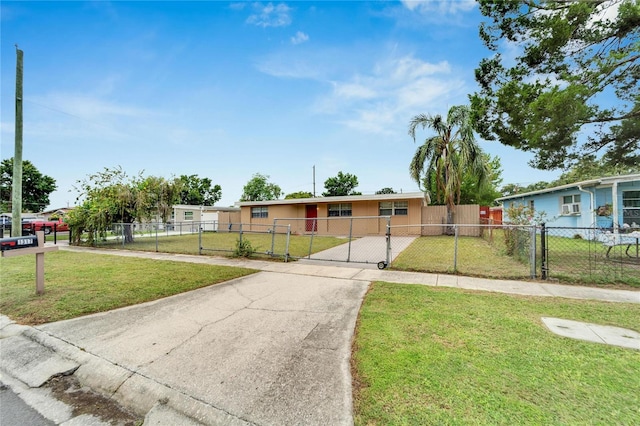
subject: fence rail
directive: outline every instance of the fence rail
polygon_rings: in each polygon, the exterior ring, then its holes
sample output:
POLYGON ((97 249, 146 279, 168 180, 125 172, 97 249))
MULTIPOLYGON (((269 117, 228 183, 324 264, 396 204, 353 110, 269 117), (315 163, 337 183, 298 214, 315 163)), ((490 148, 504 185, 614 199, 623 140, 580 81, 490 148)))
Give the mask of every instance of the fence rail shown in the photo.
POLYGON ((228 256, 260 256, 266 258, 325 261, 369 264, 401 270, 461 274, 499 278, 528 279, 547 279, 565 282, 592 283, 622 283, 640 286, 640 257, 639 240, 632 237, 607 237, 598 228, 569 228, 542 226, 522 226, 502 224, 436 224, 392 226, 390 217, 385 216, 376 217, 290 218, 275 219, 269 224, 230 223, 217 221, 132 224, 116 224, 100 238, 93 239, 95 245, 131 249, 196 254, 216 254, 228 256))

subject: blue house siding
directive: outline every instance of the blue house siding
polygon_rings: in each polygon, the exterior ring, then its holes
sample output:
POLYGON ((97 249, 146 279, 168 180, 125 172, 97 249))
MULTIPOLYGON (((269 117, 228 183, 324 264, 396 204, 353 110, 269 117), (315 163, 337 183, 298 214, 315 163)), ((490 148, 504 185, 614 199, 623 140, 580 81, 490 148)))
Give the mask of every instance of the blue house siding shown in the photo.
POLYGON ((548 225, 556 227, 584 227, 611 228, 616 230, 620 227, 640 227, 640 174, 611 177, 590 180, 543 190, 505 197, 497 200, 503 202, 505 223, 509 221, 508 212, 509 207, 519 204, 533 207, 536 213, 544 213, 545 220, 548 225), (598 216, 596 212, 599 206, 611 206, 615 211, 615 217, 609 216, 598 216), (563 204, 567 205, 563 211, 563 204))

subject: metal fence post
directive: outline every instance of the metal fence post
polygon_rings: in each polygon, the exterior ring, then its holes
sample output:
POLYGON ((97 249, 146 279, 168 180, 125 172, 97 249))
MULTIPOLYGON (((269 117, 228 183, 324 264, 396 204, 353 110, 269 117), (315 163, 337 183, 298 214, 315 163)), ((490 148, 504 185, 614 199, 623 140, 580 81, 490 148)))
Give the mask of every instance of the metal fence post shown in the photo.
POLYGON ((199 226, 198 239, 198 240, 199 252, 198 250, 199 255, 202 255, 202 227, 204 226, 199 226))
POLYGON ((291 231, 291 226, 292 225, 288 224, 287 229, 286 241, 285 248, 285 252, 284 256, 285 262, 288 262, 289 254, 289 247, 291 231))
POLYGON ((530 249, 529 247, 530 253, 529 257, 530 267, 530 278, 536 279, 536 250, 537 244, 536 231, 537 227, 533 224, 530 228, 530 249))
POLYGON ((242 237, 243 233, 242 226, 244 224, 240 223, 239 226, 239 247, 242 247, 242 237))
POLYGON ((353 218, 351 218, 350 221, 349 238, 348 249, 347 262, 350 262, 351 247, 352 233, 353 222, 353 218))
POLYGON ((541 262, 541 278, 546 281, 548 277, 548 271, 547 244, 546 239, 547 235, 546 228, 546 224, 542 222, 541 227, 541 257, 542 255, 541 262))
POLYGON ((390 265, 391 253, 391 232, 390 217, 387 217, 387 224, 386 241, 387 245, 386 250, 386 266, 390 265))
POLYGON ((274 218, 273 228, 272 229, 271 248, 270 254, 273 256, 275 252, 274 253, 275 247, 275 239, 277 223, 277 218, 274 218))
POLYGON ((158 230, 159 225, 158 222, 155 222, 155 232, 156 252, 158 252, 159 251, 158 230))
POLYGON ((459 229, 457 225, 458 224, 453 224, 454 232, 454 268, 454 272, 457 272, 457 261, 458 241, 459 229))

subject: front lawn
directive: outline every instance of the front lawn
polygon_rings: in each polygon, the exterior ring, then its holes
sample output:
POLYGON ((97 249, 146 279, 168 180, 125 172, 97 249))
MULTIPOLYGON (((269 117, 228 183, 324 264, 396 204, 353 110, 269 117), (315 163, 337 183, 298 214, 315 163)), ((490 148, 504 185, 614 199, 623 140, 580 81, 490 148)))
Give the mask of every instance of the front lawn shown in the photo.
POLYGON ((40 296, 35 295, 35 256, 22 256, 0 259, 0 312, 19 323, 32 325, 61 320, 154 300, 233 279, 256 272, 251 269, 135 258, 63 251, 45 254, 45 294, 40 296))
POLYGON ((554 298, 528 297, 466 291, 455 289, 376 282, 368 293, 360 312, 352 357, 355 417, 355 425, 438 424, 510 425, 517 424, 545 425, 592 424, 639 424, 638 397, 640 390, 640 351, 561 337, 550 332, 541 321, 541 317, 554 317, 640 330, 640 305, 554 298))

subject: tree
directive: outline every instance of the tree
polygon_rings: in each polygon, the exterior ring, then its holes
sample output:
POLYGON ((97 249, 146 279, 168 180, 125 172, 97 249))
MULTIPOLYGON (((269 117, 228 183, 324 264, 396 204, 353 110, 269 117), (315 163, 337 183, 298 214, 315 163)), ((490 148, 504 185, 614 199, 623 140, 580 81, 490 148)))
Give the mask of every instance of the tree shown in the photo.
POLYGON ((130 177, 119 167, 112 169, 106 168, 101 172, 91 175, 86 179, 78 182, 78 190, 80 194, 77 201, 82 201, 80 205, 68 213, 66 220, 70 227, 74 238, 73 242, 77 244, 85 231, 88 235, 89 243, 93 243, 94 236, 106 237, 106 233, 114 223, 123 223, 125 242, 133 242, 133 234, 131 225, 134 221, 151 220, 159 215, 166 221, 171 210, 171 206, 178 200, 180 184, 179 180, 168 181, 160 177, 145 177, 140 173, 134 177, 130 177))
POLYGON ((489 154, 483 153, 485 163, 487 163, 489 172, 486 180, 486 184, 478 186, 478 178, 469 171, 464 174, 461 186, 460 204, 477 204, 483 206, 494 206, 498 205, 495 200, 503 195, 499 190, 502 181, 502 168, 500 158, 496 156, 492 158, 489 154))
POLYGON ((179 179, 181 183, 179 203, 182 204, 189 205, 212 206, 221 199, 221 189, 220 185, 216 185, 212 186, 212 181, 208 178, 199 178, 197 174, 192 175, 181 175, 179 179))
POLYGON ((510 183, 503 186, 500 191, 502 194, 502 196, 508 196, 513 195, 535 191, 545 189, 551 186, 548 182, 544 181, 540 181, 535 183, 524 186, 517 184, 510 183))
POLYGON ((474 140, 470 109, 466 106, 454 106, 449 109, 446 121, 441 115, 430 116, 423 114, 415 115, 409 124, 409 134, 416 142, 416 129, 420 127, 433 130, 437 135, 426 138, 422 145, 418 147, 411 161, 409 169, 411 177, 425 193, 429 200, 434 195, 437 202, 447 205, 447 223, 452 224, 455 211, 455 205, 460 203, 463 178, 467 176, 473 178, 479 189, 488 183, 490 172, 487 160, 481 149, 474 140))
POLYGON ((278 199, 282 192, 281 188, 276 184, 268 182, 269 176, 256 173, 247 183, 243 188, 243 192, 240 201, 261 201, 278 199))
POLYGON ((358 178, 354 175, 340 171, 339 171, 337 176, 328 178, 324 183, 324 185, 326 192, 322 193, 324 197, 335 196, 361 195, 361 193, 353 190, 358 186, 358 178))
POLYGON ((640 160, 640 0, 594 1, 480 0, 480 11, 492 21, 480 25, 480 35, 485 45, 494 53, 493 57, 483 59, 476 71, 476 79, 482 89, 470 98, 477 132, 485 139, 498 140, 503 144, 534 153, 531 165, 540 169, 568 168, 586 156, 600 154, 609 166, 637 164, 640 160), (514 61, 511 54, 502 56, 499 50, 512 51, 514 46, 521 46, 522 52, 514 61))
POLYGON ((377 194, 396 194, 397 192, 392 189, 394 188, 386 187, 379 190, 374 193, 377 194))
POLYGON ((312 198, 313 196, 314 195, 310 192, 304 191, 300 191, 298 192, 290 193, 285 196, 285 199, 293 199, 312 198))
MULTIPOLYGON (((44 210, 50 203, 49 197, 51 193, 57 189, 55 178, 42 174, 29 160, 23 160, 23 167, 22 196, 22 211, 29 212, 39 212, 44 210)), ((11 192, 13 173, 13 158, 3 160, 0 164, 0 210, 5 211, 10 211, 12 198, 11 192)))

